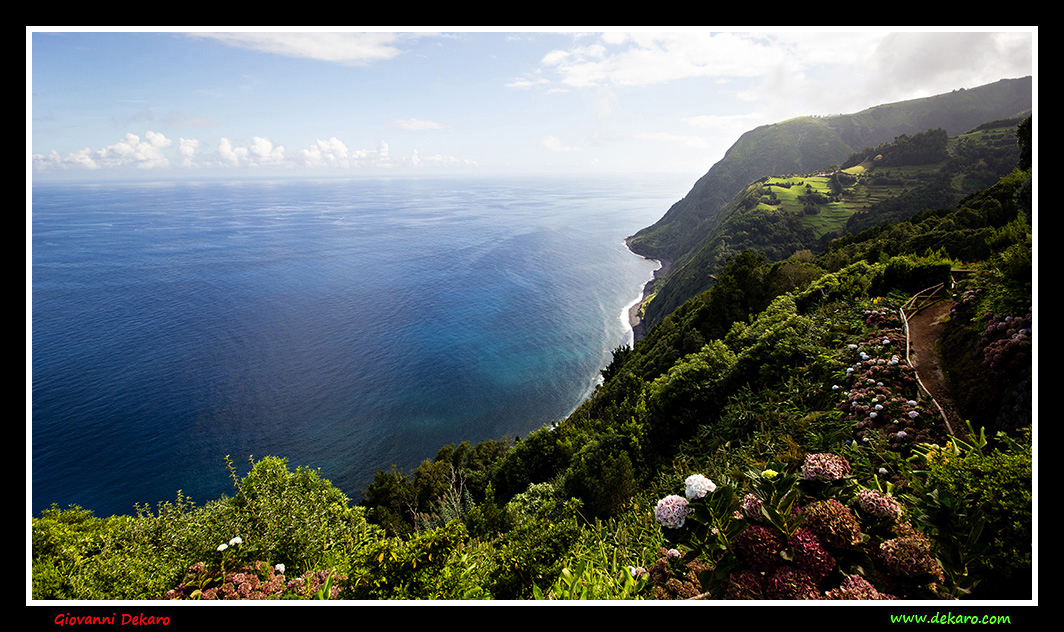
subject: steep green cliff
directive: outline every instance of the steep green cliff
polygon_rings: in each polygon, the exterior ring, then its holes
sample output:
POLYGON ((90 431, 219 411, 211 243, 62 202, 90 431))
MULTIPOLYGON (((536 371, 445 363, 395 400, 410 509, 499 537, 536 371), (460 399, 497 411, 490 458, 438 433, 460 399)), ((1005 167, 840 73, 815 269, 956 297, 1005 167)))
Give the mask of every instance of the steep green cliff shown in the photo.
MULTIPOLYGON (((670 275, 654 285, 658 296, 646 306, 645 327, 653 326, 686 300, 707 288, 727 258, 746 248, 761 249, 775 259, 785 258, 798 249, 814 247, 828 230, 802 218, 756 203, 766 192, 758 183, 767 176, 812 175, 819 171, 834 171, 852 156, 898 138, 938 129, 953 138, 989 121, 1013 118, 1030 110, 1032 95, 1029 76, 927 98, 878 106, 855 114, 819 118, 801 117, 757 128, 744 134, 709 172, 697 181, 687 196, 672 206, 658 222, 634 234, 629 241, 631 250, 646 257, 672 261, 670 275), (813 233, 800 234, 807 226, 813 233)), ((918 182, 910 178, 890 196, 909 195, 912 209, 953 205, 972 188, 961 181, 918 182)), ((957 171, 957 166, 944 160, 924 169, 951 178, 957 171)), ((885 216, 873 215, 873 222, 904 219, 904 212, 885 216)), ((989 175, 988 182, 1007 173, 1016 160, 1009 160, 1007 166, 989 175)), ((975 156, 970 164, 977 165, 980 158, 975 156)))

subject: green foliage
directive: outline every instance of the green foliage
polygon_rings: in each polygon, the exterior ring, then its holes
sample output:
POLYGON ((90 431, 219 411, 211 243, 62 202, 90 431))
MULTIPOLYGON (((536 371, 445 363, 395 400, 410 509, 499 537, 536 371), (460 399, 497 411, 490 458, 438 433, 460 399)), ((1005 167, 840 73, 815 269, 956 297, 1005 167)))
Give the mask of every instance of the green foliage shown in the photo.
POLYGON ((461 521, 453 521, 444 526, 407 539, 391 537, 377 539, 350 560, 347 583, 341 595, 344 599, 451 599, 474 598, 484 592, 473 580, 465 545, 469 536, 461 521))
POLYGON ((944 446, 925 445, 920 452, 921 476, 914 481, 914 491, 911 496, 919 522, 933 535, 937 553, 961 594, 965 594, 982 581, 984 593, 994 594, 996 598, 1023 598, 1030 590, 1032 563, 1032 447, 1028 437, 1017 442, 1003 433, 998 434, 991 445, 981 431, 977 436, 969 425, 971 438, 968 442, 955 438, 944 446))

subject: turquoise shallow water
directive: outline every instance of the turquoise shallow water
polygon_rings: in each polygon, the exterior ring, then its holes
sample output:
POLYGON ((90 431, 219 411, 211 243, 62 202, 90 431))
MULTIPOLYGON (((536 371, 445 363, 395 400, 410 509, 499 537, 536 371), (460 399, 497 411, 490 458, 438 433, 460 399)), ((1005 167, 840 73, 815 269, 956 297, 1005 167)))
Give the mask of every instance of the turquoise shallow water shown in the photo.
POLYGON ((395 465, 407 473, 445 444, 518 435, 564 417, 591 391, 613 348, 632 339, 624 314, 657 265, 627 252, 622 239, 656 220, 686 190, 684 177, 636 177, 330 180, 37 185, 32 190, 32 511, 75 503, 102 515, 133 512, 133 504, 172 500, 179 489, 200 504, 232 490, 223 461, 230 454, 243 472, 249 456, 283 455, 294 465, 310 465, 356 500, 375 470, 395 465))

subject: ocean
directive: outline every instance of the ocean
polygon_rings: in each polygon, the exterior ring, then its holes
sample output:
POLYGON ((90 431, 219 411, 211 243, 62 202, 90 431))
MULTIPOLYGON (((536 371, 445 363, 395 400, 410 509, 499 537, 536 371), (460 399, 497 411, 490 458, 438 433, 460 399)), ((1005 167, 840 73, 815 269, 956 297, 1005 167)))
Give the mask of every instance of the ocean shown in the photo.
POLYGON ((565 417, 591 393, 614 348, 633 340, 626 313, 658 265, 626 250, 623 239, 657 220, 690 186, 685 176, 640 176, 329 179, 33 184, 31 215, 31 512, 76 504, 103 517, 174 499, 179 490, 199 505, 234 491, 224 461, 228 454, 243 475, 253 457, 278 456, 314 468, 356 501, 377 470, 395 467, 408 474, 445 444, 520 436, 565 417))

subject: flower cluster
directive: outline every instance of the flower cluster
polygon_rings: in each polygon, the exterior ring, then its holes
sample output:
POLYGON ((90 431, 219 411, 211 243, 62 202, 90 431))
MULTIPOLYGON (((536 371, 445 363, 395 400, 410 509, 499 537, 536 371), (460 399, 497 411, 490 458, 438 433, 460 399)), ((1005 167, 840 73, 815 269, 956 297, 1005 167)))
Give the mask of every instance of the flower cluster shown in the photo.
POLYGON ((830 546, 846 548, 856 545, 861 541, 861 527, 857 519, 846 506, 834 499, 831 499, 810 504, 803 508, 804 525, 824 542, 830 546))
POLYGON ((348 578, 344 575, 334 574, 331 569, 315 571, 307 571, 303 576, 289 581, 285 590, 302 598, 313 599, 332 574, 333 582, 328 598, 333 599, 337 598, 341 591, 343 582, 348 578))
POLYGON ((697 559, 684 560, 685 555, 675 549, 667 549, 661 548, 658 552, 658 559, 650 568, 648 572, 648 578, 651 585, 654 599, 686 599, 697 596, 701 593, 701 585, 698 579, 698 574, 710 568, 697 559))
POLYGON ((788 543, 793 556, 793 562, 796 566, 809 574, 815 580, 820 581, 829 575, 836 566, 836 560, 824 547, 820 540, 812 531, 800 527, 790 539, 788 543))
POLYGON ((842 390, 844 397, 835 407, 844 413, 844 419, 854 422, 854 440, 863 443, 885 441, 886 446, 903 454, 911 450, 914 445, 939 441, 948 434, 937 414, 926 414, 923 406, 913 399, 919 389, 915 369, 904 360, 904 331, 893 327, 897 316, 891 310, 870 310, 865 312, 866 324, 879 328, 865 335, 859 343, 851 344, 844 354, 854 359, 840 385, 836 384, 834 390, 842 390))
POLYGON ((283 565, 271 566, 263 561, 258 561, 253 564, 231 573, 226 573, 220 584, 204 588, 200 579, 208 572, 202 561, 189 568, 186 580, 173 589, 167 592, 163 598, 169 600, 196 598, 204 600, 256 600, 277 599, 281 597, 286 588, 283 565))
POLYGON ((931 553, 930 544, 925 537, 919 534, 912 534, 885 541, 879 546, 879 553, 887 568, 894 574, 918 580, 926 579, 940 582, 944 580, 944 574, 941 566, 931 553))
POLYGON ((677 529, 682 528, 689 513, 688 501, 686 498, 676 495, 670 495, 659 500, 655 508, 654 513, 656 520, 664 527, 672 529, 677 529))
POLYGON ((862 511, 873 516, 890 519, 896 521, 902 518, 903 513, 903 509, 899 502, 890 495, 875 490, 862 488, 855 494, 855 501, 862 511))
POLYGON ((748 568, 763 572, 772 571, 783 563, 783 559, 780 554, 786 543, 782 535, 776 530, 770 527, 754 524, 746 528, 737 538, 735 544, 736 549, 748 568))
POLYGON ((788 599, 816 600, 821 598, 816 581, 806 572, 792 566, 782 566, 769 573, 760 572, 749 569, 744 569, 730 574, 724 598, 731 600, 755 600, 788 599))
POLYGON ((983 353, 983 367, 995 370, 1013 370, 1027 366, 1031 362, 1032 342, 1032 321, 1031 314, 1021 317, 988 315, 988 322, 982 335, 983 353))
POLYGON ((845 458, 828 453, 812 454, 807 455, 801 470, 804 480, 816 480, 828 482, 838 481, 851 472, 851 466, 845 458))
POLYGON ((716 489, 716 484, 702 474, 695 474, 688 477, 685 482, 686 487, 685 494, 688 500, 692 500, 696 498, 702 498, 708 493, 713 493, 716 489))
POLYGON ((750 521, 755 522, 763 520, 764 517, 761 510, 763 502, 758 497, 751 493, 747 493, 740 502, 741 512, 741 516, 750 521))
POLYGON ((881 593, 866 580, 858 575, 849 575, 841 582, 840 586, 827 592, 825 598, 831 600, 893 600, 897 597, 881 593))

